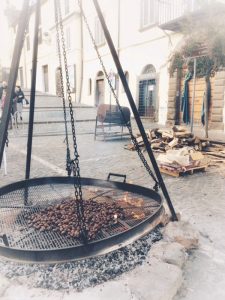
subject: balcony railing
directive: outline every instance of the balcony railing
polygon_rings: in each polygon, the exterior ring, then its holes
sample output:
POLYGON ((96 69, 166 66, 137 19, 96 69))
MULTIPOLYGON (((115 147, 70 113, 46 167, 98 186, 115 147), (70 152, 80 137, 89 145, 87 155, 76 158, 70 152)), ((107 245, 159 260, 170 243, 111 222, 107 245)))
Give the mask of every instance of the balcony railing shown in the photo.
POLYGON ((195 0, 156 0, 158 3, 158 22, 156 22, 160 25, 167 23, 181 17, 186 14, 195 10, 199 8, 198 2, 195 0))

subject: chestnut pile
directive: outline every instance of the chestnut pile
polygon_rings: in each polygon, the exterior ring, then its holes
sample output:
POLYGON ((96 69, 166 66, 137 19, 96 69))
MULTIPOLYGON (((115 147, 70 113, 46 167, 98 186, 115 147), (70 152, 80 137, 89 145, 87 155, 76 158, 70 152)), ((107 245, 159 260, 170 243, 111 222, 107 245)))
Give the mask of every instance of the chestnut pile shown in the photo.
MULTIPOLYGON (((40 232, 49 231, 58 232, 63 235, 70 237, 77 238, 81 237, 82 233, 81 227, 77 217, 77 213, 76 202, 72 199, 61 201, 61 204, 52 205, 47 208, 43 209, 36 213, 31 214, 27 218, 29 227, 34 228, 40 232)), ((123 219, 125 214, 123 208, 119 207, 115 202, 105 203, 101 203, 91 200, 83 201, 84 212, 83 221, 86 231, 87 239, 90 240, 94 239, 99 232, 103 229, 108 227, 108 226, 116 223, 118 219, 123 219)))

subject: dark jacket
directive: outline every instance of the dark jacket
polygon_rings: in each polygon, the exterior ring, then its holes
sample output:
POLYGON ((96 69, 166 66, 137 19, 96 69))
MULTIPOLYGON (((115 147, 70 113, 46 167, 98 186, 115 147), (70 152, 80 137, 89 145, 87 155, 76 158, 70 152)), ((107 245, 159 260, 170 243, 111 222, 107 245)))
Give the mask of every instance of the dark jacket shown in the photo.
POLYGON ((3 87, 0 87, 0 100, 2 97, 3 91, 3 87))
POLYGON ((0 88, 0 101, 2 99, 3 91, 3 90, 7 88, 2 86, 0 88))
POLYGON ((24 94, 22 90, 20 89, 19 91, 15 92, 15 95, 17 103, 22 103, 22 102, 24 98, 24 94))

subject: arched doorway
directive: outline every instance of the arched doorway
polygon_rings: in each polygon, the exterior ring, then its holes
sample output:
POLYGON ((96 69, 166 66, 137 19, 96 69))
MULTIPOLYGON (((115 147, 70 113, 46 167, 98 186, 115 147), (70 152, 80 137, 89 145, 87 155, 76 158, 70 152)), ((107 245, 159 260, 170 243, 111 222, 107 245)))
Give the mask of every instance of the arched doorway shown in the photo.
POLYGON ((60 71, 60 67, 58 67, 55 72, 55 77, 56 91, 56 95, 60 97, 61 95, 61 89, 62 91, 61 86, 61 82, 60 71))
POLYGON ((104 73, 101 71, 100 70, 97 74, 96 79, 96 92, 95 105, 98 106, 99 104, 103 104, 104 103, 105 91, 104 77, 104 73))
POLYGON ((154 66, 150 64, 149 64, 144 67, 144 68, 139 79, 139 102, 138 109, 140 116, 152 118, 155 121, 157 118, 156 113, 157 109, 156 88, 156 70, 154 66))

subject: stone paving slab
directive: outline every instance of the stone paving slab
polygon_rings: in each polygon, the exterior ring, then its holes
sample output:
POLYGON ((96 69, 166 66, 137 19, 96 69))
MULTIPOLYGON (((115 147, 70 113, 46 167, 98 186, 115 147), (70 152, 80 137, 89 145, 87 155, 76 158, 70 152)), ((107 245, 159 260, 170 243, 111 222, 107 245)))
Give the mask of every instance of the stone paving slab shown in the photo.
POLYGON ((148 265, 145 264, 139 268, 137 268, 129 274, 129 278, 127 279, 128 285, 132 292, 138 299, 147 300, 172 300, 175 295, 180 287, 182 280, 182 272, 180 268, 174 265, 163 262, 153 257, 148 265))
POLYGON ((125 282, 121 281, 107 282, 107 283, 94 288, 90 288, 81 293, 71 293, 67 295, 66 294, 64 295, 62 300, 90 300, 88 299, 95 300, 120 300, 118 299, 125 300, 138 300, 138 298, 134 297, 125 282))
MULTIPOLYGON (((199 248, 185 269, 183 291, 177 296, 176 300, 224 300, 225 272, 225 258, 224 254, 225 244, 224 236, 225 220, 224 216, 225 214, 225 172, 224 168, 212 168, 207 169, 206 173, 200 173, 189 176, 178 178, 174 178, 167 176, 163 176, 170 195, 174 205, 177 211, 181 212, 182 220, 187 221, 192 224, 194 228, 200 232, 200 239, 199 248)), ((111 141, 105 142, 100 140, 94 141, 93 134, 88 134, 94 127, 90 124, 84 128, 80 127, 78 137, 78 147, 80 155, 81 167, 81 175, 106 179, 109 172, 124 173, 128 175, 128 180, 141 185, 152 187, 153 183, 144 169, 135 152, 131 152, 123 149, 123 145, 127 142, 124 140, 111 141)), ((34 138, 33 143, 33 154, 31 172, 31 177, 52 176, 57 176, 65 171, 65 145, 63 142, 63 136, 44 136, 34 138)), ((26 138, 12 135, 7 153, 8 175, 4 177, 2 168, 0 171, 0 186, 20 180, 24 179, 26 142, 26 138)))
POLYGON ((153 245, 150 252, 149 253, 149 257, 147 258, 147 262, 151 262, 152 257, 154 257, 163 261, 170 264, 175 265, 181 268, 182 268, 187 258, 187 254, 185 251, 185 247, 182 245, 176 242, 168 242, 164 240, 161 240, 153 245))
POLYGON ((53 291, 47 291, 44 289, 31 289, 28 287, 20 285, 13 284, 13 287, 9 287, 1 298, 1 300, 62 300, 63 298, 63 292, 53 291))

